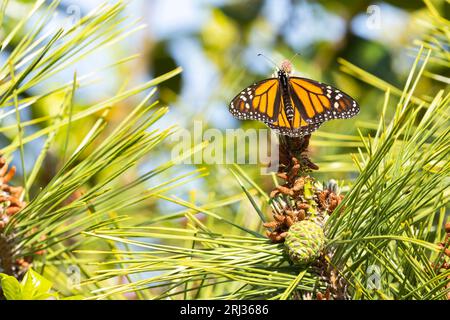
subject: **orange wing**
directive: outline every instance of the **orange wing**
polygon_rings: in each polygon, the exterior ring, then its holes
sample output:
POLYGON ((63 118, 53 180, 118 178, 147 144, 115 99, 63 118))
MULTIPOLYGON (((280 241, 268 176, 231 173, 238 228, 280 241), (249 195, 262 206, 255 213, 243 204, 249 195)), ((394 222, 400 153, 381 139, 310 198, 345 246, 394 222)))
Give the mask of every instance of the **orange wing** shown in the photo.
POLYGON ((297 77, 289 77, 290 91, 294 107, 306 122, 311 124, 316 123, 322 123, 328 120, 335 119, 341 119, 350 118, 359 113, 359 107, 355 100, 348 95, 329 85, 314 81, 309 79, 297 77))
POLYGON ((253 85, 248 87, 235 97, 230 104, 229 109, 233 116, 241 120, 259 120, 266 123, 270 123, 277 120, 280 111, 281 95, 279 82, 278 78, 271 78, 259 82, 253 85))
MULTIPOLYGON (((289 120, 286 114, 283 101, 281 101, 281 106, 279 114, 277 120, 271 123, 266 124, 276 132, 280 134, 297 137, 300 136, 304 136, 310 134, 314 131, 317 130, 322 123, 321 122, 313 123, 309 123, 303 118, 298 109, 299 108, 294 108, 294 116, 291 122, 289 120)), ((291 98, 291 103, 293 106, 292 96, 291 98)))
POLYGON ((287 117, 281 91, 280 82, 278 78, 272 78, 264 80, 246 88, 232 100, 229 107, 229 111, 237 118, 243 120, 258 120, 264 122, 275 131, 283 135, 296 136, 303 136, 309 134, 318 129, 321 124, 327 120, 336 119, 351 118, 359 112, 359 107, 355 100, 346 94, 331 86, 305 78, 293 77, 289 77, 289 98, 294 110, 294 115, 291 121, 287 117))

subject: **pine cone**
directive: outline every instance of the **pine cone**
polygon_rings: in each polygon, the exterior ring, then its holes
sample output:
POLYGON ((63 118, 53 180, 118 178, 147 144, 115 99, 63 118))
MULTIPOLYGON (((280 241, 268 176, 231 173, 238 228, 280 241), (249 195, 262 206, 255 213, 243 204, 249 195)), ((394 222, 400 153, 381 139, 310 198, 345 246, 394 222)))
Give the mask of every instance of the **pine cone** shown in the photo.
POLYGON ((325 236, 322 228, 312 221, 307 220, 303 220, 292 225, 287 234, 285 240, 285 247, 290 258, 295 264, 302 265, 306 265, 311 263, 318 259, 325 245, 325 236))
POLYGON ((14 266, 13 256, 12 251, 13 250, 10 242, 4 235, 0 233, 0 272, 5 273, 9 275, 13 274, 14 266))
POLYGON ((6 159, 0 156, 0 272, 17 276, 21 270, 20 265, 17 264, 15 260, 13 235, 9 234, 8 236, 3 233, 3 230, 9 222, 12 216, 16 214, 26 205, 21 199, 23 188, 21 187, 14 187, 9 184, 15 174, 16 170, 15 166, 9 167, 6 159))
POLYGON ((9 186, 9 182, 14 176, 17 169, 13 166, 9 168, 5 158, 0 156, 0 231, 4 228, 9 221, 11 216, 15 214, 23 208, 26 204, 20 199, 23 189, 20 187, 14 187, 10 185, 9 186))

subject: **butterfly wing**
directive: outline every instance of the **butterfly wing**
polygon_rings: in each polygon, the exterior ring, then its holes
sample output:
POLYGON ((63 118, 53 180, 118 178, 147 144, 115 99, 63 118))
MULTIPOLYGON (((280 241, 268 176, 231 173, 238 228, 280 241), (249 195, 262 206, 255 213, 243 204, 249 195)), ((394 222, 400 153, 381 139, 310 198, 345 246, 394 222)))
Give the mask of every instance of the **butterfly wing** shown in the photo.
MULTIPOLYGON (((280 110, 278 117, 276 121, 265 123, 277 133, 294 137, 304 136, 310 134, 314 131, 318 129, 322 122, 308 123, 304 117, 302 116, 297 108, 294 108, 294 116, 291 122, 288 119, 283 101, 281 101, 281 105, 280 110)), ((291 96, 291 103, 293 106, 293 101, 291 96)))
POLYGON ((281 98, 281 92, 278 78, 269 78, 246 88, 231 101, 229 108, 230 113, 236 118, 243 120, 257 120, 269 123, 276 121, 280 112, 281 98))
POLYGON ((350 118, 356 115, 359 111, 359 107, 355 100, 346 94, 331 86, 305 78, 295 77, 289 77, 289 86, 290 102, 294 109, 294 115, 291 121, 287 117, 281 90, 280 82, 278 78, 270 78, 259 82, 253 85, 248 87, 235 97, 230 104, 229 109, 233 116, 242 120, 258 120, 264 122, 275 131, 281 134, 297 137, 307 135, 318 129, 321 124, 328 120, 350 118))
POLYGON ((335 119, 343 119, 350 118, 359 113, 359 106, 355 100, 345 93, 329 85, 304 78, 296 77, 289 77, 290 92, 294 108, 306 122, 311 124, 322 123, 328 120, 335 119))

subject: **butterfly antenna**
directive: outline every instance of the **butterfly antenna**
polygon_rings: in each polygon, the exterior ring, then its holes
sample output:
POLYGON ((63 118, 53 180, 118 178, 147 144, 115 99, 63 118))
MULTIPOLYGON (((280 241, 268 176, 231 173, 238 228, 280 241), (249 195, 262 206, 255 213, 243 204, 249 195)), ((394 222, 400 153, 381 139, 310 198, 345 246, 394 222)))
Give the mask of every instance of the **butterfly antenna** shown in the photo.
POLYGON ((297 52, 290 58, 292 59, 288 60, 292 62, 295 57, 300 56, 301 56, 301 54, 297 52))
POLYGON ((275 66, 276 69, 279 69, 278 65, 271 59, 264 55, 265 54, 259 53, 257 55, 262 57, 264 58, 275 66))

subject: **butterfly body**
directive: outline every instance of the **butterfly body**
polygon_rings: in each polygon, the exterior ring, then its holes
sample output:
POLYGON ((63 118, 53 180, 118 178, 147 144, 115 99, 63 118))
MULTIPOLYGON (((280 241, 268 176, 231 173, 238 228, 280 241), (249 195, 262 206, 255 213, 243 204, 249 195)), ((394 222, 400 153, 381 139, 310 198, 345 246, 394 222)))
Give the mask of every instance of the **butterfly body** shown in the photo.
POLYGON ((346 94, 331 86, 305 78, 291 76, 292 68, 289 62, 285 61, 277 72, 276 77, 265 79, 246 88, 231 101, 229 109, 233 116, 242 120, 258 120, 263 122, 279 134, 296 137, 308 135, 317 129, 323 122, 333 119, 340 119, 354 117, 359 111, 359 107, 355 100, 346 94))
POLYGON ((284 108, 285 110, 286 116, 291 125, 293 125, 294 114, 294 110, 293 106, 291 102, 291 95, 289 89, 289 74, 283 70, 279 70, 278 73, 278 78, 280 83, 283 101, 284 108))

